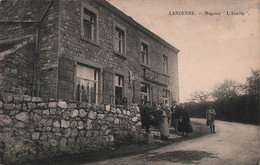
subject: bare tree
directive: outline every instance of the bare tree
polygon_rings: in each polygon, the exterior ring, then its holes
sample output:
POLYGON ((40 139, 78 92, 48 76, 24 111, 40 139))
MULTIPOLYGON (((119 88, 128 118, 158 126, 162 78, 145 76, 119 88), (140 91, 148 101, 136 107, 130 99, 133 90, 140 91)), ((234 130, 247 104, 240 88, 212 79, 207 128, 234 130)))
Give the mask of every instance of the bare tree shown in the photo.
POLYGON ((211 97, 210 93, 206 91, 199 90, 195 91, 195 92, 191 94, 191 97, 192 101, 197 102, 204 102, 209 101, 209 100, 211 97))
POLYGON ((212 97, 216 100, 218 99, 231 97, 235 96, 242 95, 245 93, 244 86, 243 84, 239 83, 234 80, 230 79, 225 79, 223 83, 217 84, 215 86, 212 93, 212 97))

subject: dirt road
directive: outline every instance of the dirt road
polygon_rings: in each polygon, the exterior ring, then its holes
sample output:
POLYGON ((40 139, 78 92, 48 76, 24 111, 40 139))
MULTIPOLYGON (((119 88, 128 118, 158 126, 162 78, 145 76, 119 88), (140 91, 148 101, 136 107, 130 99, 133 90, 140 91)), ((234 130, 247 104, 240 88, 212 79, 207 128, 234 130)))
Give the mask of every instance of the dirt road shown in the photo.
MULTIPOLYGON (((184 141, 163 147, 146 153, 128 157, 117 158, 88 164, 99 165, 118 164, 122 165, 135 164, 133 165, 154 164, 194 164, 217 165, 221 164, 234 165, 255 165, 260 163, 260 127, 258 126, 249 125, 219 121, 216 121, 216 134, 208 134, 205 136, 184 141)), ((199 119, 192 119, 193 126, 195 132, 209 132, 209 128, 205 126, 205 120, 199 119)))

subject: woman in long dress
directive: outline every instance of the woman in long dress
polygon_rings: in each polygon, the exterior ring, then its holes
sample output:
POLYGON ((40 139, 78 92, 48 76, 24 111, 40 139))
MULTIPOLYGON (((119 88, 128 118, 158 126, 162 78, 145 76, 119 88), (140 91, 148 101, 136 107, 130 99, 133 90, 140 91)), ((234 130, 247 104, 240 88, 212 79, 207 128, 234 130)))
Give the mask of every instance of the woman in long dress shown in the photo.
POLYGON ((159 122, 159 126, 161 137, 163 140, 168 140, 169 132, 168 120, 166 112, 164 110, 160 109, 160 111, 162 111, 159 122))

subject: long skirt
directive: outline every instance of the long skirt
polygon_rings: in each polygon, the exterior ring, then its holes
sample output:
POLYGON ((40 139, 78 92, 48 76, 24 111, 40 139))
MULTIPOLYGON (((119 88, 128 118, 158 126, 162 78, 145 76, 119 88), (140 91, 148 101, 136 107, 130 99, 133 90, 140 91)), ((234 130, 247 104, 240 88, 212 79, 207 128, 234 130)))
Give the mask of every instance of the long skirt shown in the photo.
POLYGON ((169 135, 169 131, 168 120, 167 122, 168 118, 166 117, 162 117, 162 118, 159 123, 159 127, 161 135, 164 136, 168 136, 169 135))
POLYGON ((178 125, 178 131, 181 132, 188 132, 189 128, 188 129, 189 125, 189 122, 179 122, 178 125))

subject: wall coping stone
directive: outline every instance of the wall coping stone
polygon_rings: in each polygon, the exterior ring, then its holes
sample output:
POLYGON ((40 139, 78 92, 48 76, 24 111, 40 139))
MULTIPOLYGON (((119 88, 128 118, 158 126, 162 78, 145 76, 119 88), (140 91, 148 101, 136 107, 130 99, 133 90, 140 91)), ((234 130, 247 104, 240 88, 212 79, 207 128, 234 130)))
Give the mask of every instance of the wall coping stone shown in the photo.
POLYGON ((64 109, 68 108, 67 107, 67 103, 64 101, 59 101, 57 107, 64 109))

